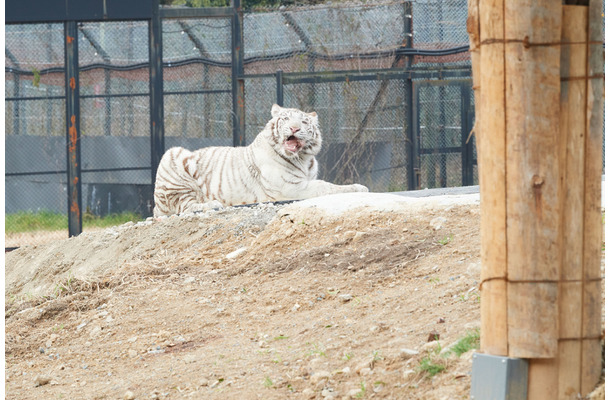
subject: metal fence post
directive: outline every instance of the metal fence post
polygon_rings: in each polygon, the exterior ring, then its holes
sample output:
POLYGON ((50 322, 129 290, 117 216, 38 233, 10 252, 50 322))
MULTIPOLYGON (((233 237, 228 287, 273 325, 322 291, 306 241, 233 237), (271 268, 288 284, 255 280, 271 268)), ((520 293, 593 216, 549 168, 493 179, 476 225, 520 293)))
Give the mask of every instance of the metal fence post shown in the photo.
POLYGON ((473 136, 469 136, 472 129, 471 100, 471 90, 472 83, 463 83, 460 85, 461 91, 461 116, 462 168, 462 186, 472 186, 474 183, 474 156, 473 152, 474 148, 473 143, 473 136))
POLYGON ((413 139, 415 144, 412 148, 413 157, 416 163, 414 169, 416 190, 421 188, 421 164, 420 160, 421 146, 421 116, 420 97, 422 84, 414 85, 413 104, 411 108, 413 112, 413 123, 415 127, 413 135, 413 139))
POLYGON ((165 150, 164 139, 164 119, 163 96, 163 76, 162 53, 162 24, 159 9, 159 0, 152 0, 152 18, 149 23, 149 56, 150 68, 149 72, 150 100, 150 119, 151 141, 151 163, 152 185, 154 186, 158 166, 165 150))
POLYGON ((68 198, 68 222, 69 236, 74 236, 79 235, 82 231, 82 216, 81 211, 82 207, 81 184, 80 140, 79 72, 78 59, 78 30, 76 21, 65 21, 64 26, 65 36, 64 40, 65 50, 65 74, 66 96, 66 119, 67 141, 67 176, 68 198))
POLYGON ((245 137, 245 114, 244 81, 243 77, 244 73, 243 25, 243 13, 241 0, 231 0, 231 6, 233 7, 232 26, 232 86, 233 108, 233 144, 235 147, 240 146, 245 146, 246 142, 245 137))
POLYGON ((276 103, 280 106, 284 106, 283 82, 283 81, 283 72, 281 69, 276 71, 276 103))
MULTIPOLYGON (((406 139, 405 141, 407 186, 408 190, 415 190, 417 186, 415 175, 416 151, 415 135, 413 97, 413 80, 409 71, 407 78, 404 83, 405 87, 405 113, 406 139)), ((405 48, 413 48, 413 7, 412 2, 405 2, 403 14, 404 24, 405 48)), ((405 68, 410 69, 412 65, 413 55, 406 56, 405 68)))
MULTIPOLYGON (((439 123, 440 128, 438 133, 439 145, 442 150, 446 147, 446 116, 445 101, 447 98, 447 94, 446 85, 441 85, 439 88, 439 106, 440 110, 439 123)), ((448 179, 447 174, 447 155, 443 151, 440 156, 440 187, 447 187, 447 183, 448 179)), ((439 42, 443 43, 445 39, 444 36, 444 24, 442 23, 437 24, 439 32, 439 42)), ((443 21, 443 14, 444 6, 439 2, 436 3, 437 13, 440 21, 443 21)))
POLYGON ((440 163, 439 167, 440 171, 439 176, 440 174, 440 187, 447 187, 447 182, 448 178, 447 173, 447 156, 444 150, 447 146, 446 129, 446 113, 445 100, 447 97, 447 91, 445 85, 441 85, 439 88, 439 98, 438 96, 440 112, 439 119, 439 127, 438 136, 439 146, 441 150, 440 159, 440 163))

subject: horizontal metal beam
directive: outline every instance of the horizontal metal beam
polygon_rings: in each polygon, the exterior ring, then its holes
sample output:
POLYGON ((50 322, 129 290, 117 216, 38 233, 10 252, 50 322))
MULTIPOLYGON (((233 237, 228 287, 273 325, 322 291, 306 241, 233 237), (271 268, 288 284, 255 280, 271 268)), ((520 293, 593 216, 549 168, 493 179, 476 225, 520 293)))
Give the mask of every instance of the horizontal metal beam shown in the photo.
POLYGON ((6 96, 5 101, 16 101, 39 100, 65 100, 67 96, 38 96, 36 97, 7 97, 6 96))
MULTIPOLYGON (((409 69, 399 68, 375 69, 348 70, 340 71, 327 71, 305 72, 284 72, 283 76, 292 79, 306 78, 314 76, 337 77, 341 80, 345 79, 346 75, 355 76, 353 75, 370 77, 374 80, 378 79, 378 74, 402 74, 406 77, 408 73, 433 73, 438 74, 439 72, 443 74, 464 75, 465 79, 463 81, 471 77, 471 66, 459 66, 457 67, 433 68, 423 68, 413 67, 409 69)), ((242 77, 246 78, 276 78, 277 72, 275 73, 251 74, 247 74, 242 77)), ((462 82, 459 80, 453 80, 450 82, 462 82)), ((283 82, 286 83, 293 83, 291 82, 283 82)))
POLYGON ((224 90, 222 89, 218 89, 214 90, 210 89, 211 90, 205 90, 183 91, 169 91, 163 92, 164 96, 171 95, 178 95, 199 94, 215 94, 228 93, 232 93, 232 90, 228 89, 224 90))
POLYGON ((84 169, 83 168, 82 173, 89 173, 110 172, 131 171, 148 170, 152 169, 149 165, 149 167, 134 167, 114 168, 110 168, 88 169, 84 169))
POLYGON ((111 98, 132 97, 147 97, 151 94, 149 93, 126 93, 121 94, 108 94, 86 95, 80 95, 81 99, 86 99, 105 98, 111 98))
POLYGON ((426 80, 414 81, 414 85, 419 88, 423 87, 438 86, 461 86, 465 84, 472 85, 472 78, 470 74, 466 77, 460 78, 454 78, 450 80, 435 80, 437 79, 430 80, 426 80))
POLYGON ((233 8, 229 7, 208 7, 204 8, 160 8, 160 14, 161 18, 172 18, 176 19, 189 18, 228 18, 232 17, 234 13, 233 8))
POLYGON ((416 56, 444 56, 457 54, 467 52, 469 51, 469 45, 465 45, 456 47, 444 49, 435 49, 431 50, 427 49, 407 48, 400 47, 396 52, 398 55, 405 56, 413 55, 416 56))
MULTIPOLYGON (((135 97, 147 97, 151 94, 147 93, 124 93, 122 94, 108 94, 86 95, 81 95, 80 98, 83 99, 108 98, 135 97)), ((9 97, 5 98, 5 101, 14 101, 45 100, 64 100, 67 96, 38 96, 34 97, 9 97)), ((173 92, 170 94, 177 94, 181 93, 190 94, 190 92, 173 92)), ((215 91, 200 91, 204 93, 215 91)))
POLYGON ((447 147, 443 148, 420 148, 419 153, 421 155, 442 154, 446 154, 457 153, 461 154, 462 150, 462 147, 447 147))
POLYGON ((5 9, 5 23, 9 24, 41 23, 75 21, 108 21, 131 20, 148 20, 152 18, 152 8, 148 2, 140 0, 103 1, 97 0, 20 0, 6 2, 5 9))
MULTIPOLYGON (((131 171, 146 170, 150 170, 152 167, 124 167, 122 168, 110 168, 88 169, 82 169, 80 173, 88 173, 111 172, 131 171)), ((58 174, 56 175, 66 174, 66 169, 61 171, 49 171, 27 172, 23 172, 5 173, 5 177, 16 176, 30 176, 45 175, 49 175, 58 174)))
POLYGON ((49 171, 27 172, 21 172, 9 173, 5 173, 5 177, 20 176, 27 176, 48 175, 65 175, 67 172, 67 170, 62 170, 60 171, 49 171))
MULTIPOLYGON (((415 69, 391 69, 371 71, 352 71, 330 72, 298 73, 283 73, 283 84, 319 83, 361 81, 399 79, 435 79, 458 78, 469 78, 472 74, 471 69, 463 67, 459 69, 433 69, 429 70, 415 69)), ((246 78, 263 76, 248 76, 247 74, 246 78)))
MULTIPOLYGON (((248 64, 259 62, 272 61, 276 61, 304 55, 313 59, 328 61, 337 61, 359 59, 372 59, 382 57, 389 57, 397 55, 416 55, 434 57, 446 55, 445 53, 456 54, 463 51, 462 47, 440 50, 428 50, 406 49, 391 50, 379 52, 363 53, 356 54, 350 53, 330 55, 313 52, 306 50, 299 50, 264 56, 255 56, 244 58, 243 63, 248 64)), ((163 68, 172 68, 184 66, 192 64, 202 64, 224 68, 232 68, 231 61, 221 61, 200 57, 193 57, 188 59, 163 62, 163 68)), ((149 63, 139 63, 128 65, 116 65, 100 63, 79 66, 79 70, 83 72, 98 69, 105 69, 115 71, 130 71, 149 67, 149 63)), ((21 75, 34 76, 34 71, 10 67, 5 67, 5 72, 21 75)), ((60 67, 52 67, 38 71, 39 75, 54 73, 64 73, 64 68, 60 67)), ((255 78, 274 76, 275 74, 248 75, 255 78)), ((457 67, 463 69, 467 67, 457 67)), ((437 64, 444 64, 440 62, 437 64)))

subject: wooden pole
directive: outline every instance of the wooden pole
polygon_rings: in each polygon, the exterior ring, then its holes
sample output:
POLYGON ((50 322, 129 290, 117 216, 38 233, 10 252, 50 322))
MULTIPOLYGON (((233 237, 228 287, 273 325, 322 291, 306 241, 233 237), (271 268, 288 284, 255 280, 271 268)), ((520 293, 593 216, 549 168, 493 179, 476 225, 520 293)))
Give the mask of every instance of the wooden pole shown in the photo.
POLYGON ((569 399, 589 394, 601 375, 601 254, 602 234, 601 207, 603 71, 603 42, 600 0, 592 0, 590 6, 564 6, 560 0, 469 0, 468 32, 470 36, 475 100, 481 210, 482 265, 481 282, 481 352, 489 354, 529 359, 528 399, 569 399))
POLYGON ((548 396, 555 399, 580 393, 580 380, 581 358, 580 330, 582 317, 582 266, 583 258, 584 166, 585 156, 584 152, 585 134, 586 105, 585 101, 586 83, 584 79, 572 79, 571 77, 586 76, 586 39, 587 7, 563 6, 562 21, 561 52, 560 129, 558 138, 562 150, 558 161, 561 166, 562 220, 562 232, 561 261, 558 304, 559 310, 558 352, 556 357, 549 359, 534 359, 530 361, 530 379, 538 384, 529 387, 529 397, 548 396))
POLYGON ((601 348, 601 287, 602 281, 600 265, 603 225, 601 215, 601 177, 603 169, 602 153, 603 143, 604 69, 604 39, 602 17, 602 0, 590 0, 588 19, 587 64, 586 118, 585 127, 585 170, 583 175, 585 183, 584 218, 583 282, 584 286, 581 337, 583 338, 581 360, 582 360, 581 383, 582 393, 589 393, 598 382, 601 372, 602 353, 601 348))
POLYGON ((473 82, 475 86, 476 126, 475 128, 478 150, 479 182, 481 189, 481 237, 491 239, 482 241, 481 257, 484 268, 481 274, 481 349, 490 354, 508 356, 506 292, 507 288, 506 239, 506 169, 505 85, 504 44, 502 39, 504 30, 503 11, 503 0, 484 1, 476 0, 470 4, 478 3, 478 15, 471 14, 473 30, 477 24, 479 28, 478 35, 472 39, 477 42, 473 48, 473 82))
POLYGON ((551 358, 557 354, 557 283, 559 275, 560 220, 560 181, 558 157, 560 153, 557 137, 559 122, 561 7, 561 0, 512 0, 504 4, 505 30, 505 51, 504 55, 506 87, 506 204, 508 327, 509 356, 524 358, 551 358))

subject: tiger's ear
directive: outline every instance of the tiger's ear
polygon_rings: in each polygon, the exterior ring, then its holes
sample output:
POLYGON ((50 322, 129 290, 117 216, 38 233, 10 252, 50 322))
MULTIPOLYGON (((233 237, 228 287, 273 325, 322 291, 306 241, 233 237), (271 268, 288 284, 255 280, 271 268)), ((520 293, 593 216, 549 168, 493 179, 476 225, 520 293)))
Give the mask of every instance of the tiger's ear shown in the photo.
POLYGON ((308 114, 313 117, 317 117, 317 113, 314 111, 308 114))
POLYGON ((271 109, 271 113, 272 117, 276 117, 281 113, 282 109, 282 107, 274 103, 271 109))

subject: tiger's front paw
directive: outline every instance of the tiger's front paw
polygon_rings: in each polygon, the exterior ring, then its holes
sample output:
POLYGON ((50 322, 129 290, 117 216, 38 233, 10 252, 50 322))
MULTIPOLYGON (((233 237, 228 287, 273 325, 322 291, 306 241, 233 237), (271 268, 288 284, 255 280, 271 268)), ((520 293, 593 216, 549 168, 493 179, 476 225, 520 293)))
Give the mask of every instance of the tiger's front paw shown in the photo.
POLYGON ((365 186, 358 184, 353 184, 349 186, 353 191, 354 192, 369 192, 369 189, 365 186))

